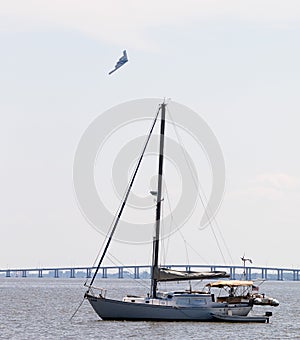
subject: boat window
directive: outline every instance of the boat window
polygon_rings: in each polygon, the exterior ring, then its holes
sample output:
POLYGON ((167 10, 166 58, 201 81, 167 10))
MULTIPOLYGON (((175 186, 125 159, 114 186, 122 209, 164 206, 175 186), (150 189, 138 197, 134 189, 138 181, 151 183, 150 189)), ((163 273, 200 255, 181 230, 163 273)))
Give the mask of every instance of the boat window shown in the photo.
POLYGON ((198 298, 196 299, 191 299, 191 302, 189 302, 193 305, 202 305, 207 303, 206 299, 198 298))
POLYGON ((188 305, 190 303, 190 299, 188 298, 178 298, 176 302, 177 305, 188 305))

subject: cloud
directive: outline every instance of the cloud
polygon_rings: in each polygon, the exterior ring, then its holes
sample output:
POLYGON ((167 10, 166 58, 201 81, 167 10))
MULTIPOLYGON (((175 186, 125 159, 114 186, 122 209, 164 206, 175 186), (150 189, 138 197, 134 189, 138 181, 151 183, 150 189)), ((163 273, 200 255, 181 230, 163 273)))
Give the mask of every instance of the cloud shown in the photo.
POLYGON ((289 174, 279 173, 270 173, 268 174, 264 174, 258 175, 254 181, 255 184, 260 187, 270 188, 275 190, 284 192, 299 191, 300 189, 300 178, 288 175, 289 174))
POLYGON ((231 193, 228 195, 232 198, 250 197, 251 198, 263 198, 273 200, 280 200, 289 197, 293 196, 300 193, 300 178, 283 173, 265 173, 257 176, 252 180, 248 184, 247 188, 237 191, 231 193))
POLYGON ((155 43, 148 37, 147 32, 152 29, 167 26, 183 28, 193 22, 203 23, 209 21, 218 22, 223 19, 247 21, 257 21, 265 23, 278 22, 293 22, 300 19, 300 7, 298 1, 294 0, 281 1, 277 0, 233 0, 229 1, 219 0, 188 0, 184 1, 166 0, 162 1, 122 0, 103 1, 89 0, 85 1, 73 0, 34 0, 28 1, 18 0, 2 1, 0 8, 1 18, 0 31, 52 30, 74 30, 91 37, 108 43, 144 49, 155 47, 155 43))

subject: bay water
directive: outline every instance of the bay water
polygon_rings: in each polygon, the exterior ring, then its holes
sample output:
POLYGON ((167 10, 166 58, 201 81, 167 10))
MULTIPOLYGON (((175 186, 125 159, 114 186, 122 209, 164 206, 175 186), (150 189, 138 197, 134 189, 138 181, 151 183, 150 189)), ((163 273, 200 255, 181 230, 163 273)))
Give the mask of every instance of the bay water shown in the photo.
MULTIPOLYGON (((72 321, 70 318, 82 300, 86 289, 83 285, 85 279, 41 278, 2 278, 0 280, 0 339, 129 339, 133 338, 140 339, 300 339, 300 282, 274 281, 267 281, 261 286, 260 291, 279 300, 281 305, 275 308, 255 306, 255 311, 260 314, 266 310, 274 312, 269 324, 246 324, 203 322, 136 322, 114 321, 102 321, 93 310, 86 299, 72 321)), ((148 293, 149 281, 122 279, 99 279, 96 284, 107 289, 107 297, 120 299, 127 294, 139 295, 148 293)))

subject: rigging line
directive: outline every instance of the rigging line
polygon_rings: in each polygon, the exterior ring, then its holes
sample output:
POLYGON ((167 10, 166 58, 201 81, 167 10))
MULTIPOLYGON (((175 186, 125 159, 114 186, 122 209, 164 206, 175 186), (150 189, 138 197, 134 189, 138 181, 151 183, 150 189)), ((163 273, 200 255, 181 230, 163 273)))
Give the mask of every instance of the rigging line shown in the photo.
POLYGON ((203 257, 194 247, 191 247, 193 246, 189 243, 186 244, 201 258, 204 262, 209 263, 209 261, 208 261, 204 258, 203 257))
MULTIPOLYGON (((93 269, 96 265, 98 259, 100 255, 104 245, 106 239, 108 235, 109 234, 107 234, 104 239, 101 246, 99 251, 92 265, 92 267, 93 269)), ((90 278, 86 278, 84 285, 85 286, 86 286, 89 279, 90 278)))
POLYGON ((136 176, 144 155, 149 141, 151 136, 158 117, 159 113, 161 109, 161 105, 160 104, 156 114, 156 115, 151 127, 150 131, 148 135, 142 151, 142 153, 139 159, 129 184, 123 201, 121 206, 116 215, 117 216, 114 220, 114 221, 109 237, 106 242, 105 247, 102 254, 95 272, 91 281, 89 285, 89 289, 91 287, 95 279, 106 253, 110 244, 118 223, 120 219, 126 203, 132 186, 134 182, 136 176))
MULTIPOLYGON (((233 260, 231 254, 224 237, 218 222, 217 221, 217 220, 214 216, 212 220, 213 221, 209 220, 209 224, 214 223, 216 226, 216 228, 220 235, 224 246, 229 257, 231 261, 232 264, 233 262, 233 260)), ((202 195, 204 196, 204 200, 207 202, 206 209, 209 210, 212 217, 212 214, 213 216, 211 208, 208 202, 208 200, 205 194, 203 189, 201 187, 202 193, 202 195)), ((204 226, 206 227, 199 228, 199 230, 203 230, 208 226, 204 226)), ((199 185, 201 188, 200 182, 199 185)), ((204 209, 205 209, 205 208, 203 205, 204 209)))
MULTIPOLYGON (((125 267, 125 265, 112 254, 109 251, 107 255, 109 259, 115 266, 121 265, 125 267), (111 256, 115 261, 115 262, 110 258, 111 256)), ((137 279, 136 277, 137 282, 142 286, 147 288, 147 289, 149 288, 148 284, 144 283, 143 280, 144 279, 137 279)), ((129 269, 131 268, 127 268, 128 271, 131 277, 134 277, 134 272, 131 272, 133 271, 129 269)))
MULTIPOLYGON (((165 266, 166 264, 167 256, 169 247, 171 230, 172 220, 170 220, 169 230, 167 230, 167 227, 164 219, 163 218, 161 222, 162 224, 162 228, 160 229, 164 230, 165 234, 166 236, 163 238, 161 238, 163 253, 162 255, 161 253, 161 265, 165 266), (170 233, 166 235, 167 232, 168 233, 168 232, 170 233)), ((164 186, 165 188, 165 194, 167 197, 167 201, 169 198, 166 184, 166 182, 164 186)), ((162 206, 162 216, 164 216, 165 205, 163 203, 162 206)), ((170 213, 171 217, 173 217, 172 216, 170 213)), ((171 213, 171 209, 170 212, 171 213)))
MULTIPOLYGON (((169 246, 170 240, 171 228, 169 228, 167 231, 167 226, 164 220, 164 219, 160 222, 162 222, 162 228, 161 228, 164 232, 166 236, 162 238, 161 239, 163 254, 161 251, 161 261, 160 265, 161 265, 165 266, 167 262, 167 257, 169 246)), ((162 214, 164 211, 164 205, 162 205, 162 214)), ((170 220, 170 226, 172 222, 170 220)))
MULTIPOLYGON (((231 264, 235 263, 234 262, 229 249, 226 242, 220 227, 216 219, 214 217, 214 222, 216 225, 218 231, 220 235, 227 252, 227 254, 228 254, 231 261, 231 264)), ((209 204, 207 207, 210 209, 209 204)))
MULTIPOLYGON (((216 226, 217 231, 218 231, 220 236, 221 236, 222 241, 225 248, 228 256, 229 256, 232 265, 234 263, 233 259, 229 249, 222 232, 218 222, 217 223, 217 219, 214 217, 212 221, 210 221, 210 223, 214 223, 216 226)), ((207 204, 206 209, 210 211, 211 217, 212 215, 212 211, 210 206, 208 202, 208 200, 202 188, 202 193, 207 204)), ((205 228, 205 227, 203 228, 199 228, 199 230, 204 230, 205 228)))
MULTIPOLYGON (((169 116, 170 116, 173 126, 174 130, 180 145, 181 150, 184 156, 186 162, 190 170, 192 179, 194 183, 195 187, 199 187, 199 183, 197 183, 195 179, 188 160, 186 156, 186 153, 183 147, 182 142, 182 141, 179 134, 178 133, 176 125, 172 117, 171 113, 168 108, 167 108, 169 116)), ((226 261, 223 253, 218 240, 217 239, 216 235, 209 217, 207 210, 205 207, 203 199, 198 190, 198 196, 204 209, 205 213, 214 236, 216 242, 220 253, 223 259, 224 263, 226 263, 226 261)))
MULTIPOLYGON (((229 257, 231 261, 233 264, 233 260, 230 252, 222 232, 220 227, 215 217, 211 220, 208 215, 206 209, 207 209, 210 213, 211 216, 213 216, 211 208, 208 202, 208 200, 205 194, 205 192, 201 185, 199 181, 198 185, 202 193, 204 199, 202 202, 202 198, 199 192, 198 191, 198 196, 199 196, 203 207, 205 210, 207 217, 209 224, 211 228, 213 227, 210 223, 215 223, 217 229, 220 235, 225 248, 229 257), (207 203, 206 207, 207 208, 205 209, 204 202, 207 203)), ((193 172, 191 171, 191 167, 186 155, 185 151, 182 145, 182 141, 178 132, 174 121, 169 110, 168 111, 168 112, 171 118, 173 126, 183 152, 186 162, 188 166, 193 179, 195 186, 196 182, 194 177, 193 176, 193 172)), ((207 228, 205 227, 200 230, 207 228)), ((222 255, 223 259, 225 258, 222 255)))
MULTIPOLYGON (((160 260, 160 265, 161 267, 162 263, 166 263, 166 254, 164 244, 164 239, 163 239, 160 234, 161 245, 160 260)), ((161 222, 161 234, 165 227, 164 219, 162 217, 161 222)), ((164 216, 164 206, 162 203, 161 207, 161 211, 163 217, 164 216)))
MULTIPOLYGON (((116 219, 116 216, 118 215, 115 214, 112 221, 104 238, 101 246, 93 263, 92 267, 95 267, 101 254, 104 247, 105 243, 108 238, 110 233, 111 233, 112 227, 116 219)), ((124 196, 123 196, 118 207, 117 211, 119 211, 121 207, 124 196)), ((89 279, 89 278, 87 278, 84 284, 85 287, 87 283, 89 279)), ((125 191, 126 193, 128 189, 128 184, 125 191)))
MULTIPOLYGON (((217 217, 213 217, 213 214, 209 203, 204 190, 201 185, 201 183, 199 183, 199 186, 205 201, 206 205, 206 209, 210 212, 210 214, 212 217, 212 219, 209 218, 209 216, 207 216, 208 218, 209 224, 214 223, 218 232, 221 237, 223 244, 230 259, 232 265, 234 262, 231 253, 228 247, 224 237, 222 231, 216 218, 217 217)), ((204 226, 206 227, 199 228, 199 230, 203 230, 208 226, 204 226)), ((205 209, 205 206, 202 207, 205 209)), ((190 167, 189 163, 188 166, 190 167)), ((211 227, 213 226, 211 225, 210 225, 211 227)))
MULTIPOLYGON (((180 227, 178 227, 179 234, 180 234, 184 242, 186 255, 187 264, 189 265, 190 263, 188 253, 187 247, 186 240, 183 235, 180 229, 180 227)), ((171 219, 173 223, 177 226, 177 223, 174 223, 174 218, 171 208, 170 198, 169 195, 167 187, 166 189, 166 194, 169 207, 170 211, 171 219)))
POLYGON ((85 297, 84 297, 74 312, 70 318, 69 321, 72 321, 73 318, 77 313, 81 307, 85 299, 85 297))
MULTIPOLYGON (((105 236, 99 251, 96 257, 92 266, 93 267, 95 267, 97 262, 104 247, 105 243, 111 232, 113 226, 117 217, 117 214, 115 214, 111 223, 105 236)), ((118 207, 117 211, 120 211, 122 204, 126 196, 126 194, 129 189, 131 181, 130 181, 127 186, 121 201, 118 207)), ((160 106, 159 108, 156 115, 155 120, 156 121, 160 110, 160 106)), ((89 279, 90 278, 87 278, 84 284, 84 286, 86 285, 89 279)), ((154 124, 155 126, 155 123, 154 124)))
MULTIPOLYGON (((218 222, 217 221, 215 217, 214 217, 212 221, 212 222, 210 220, 209 225, 210 223, 214 223, 218 232, 221 237, 223 244, 230 259, 232 265, 234 262, 232 256, 229 249, 222 232, 218 222)), ((203 190, 202 189, 202 193, 207 204, 206 209, 208 209, 212 216, 212 212, 206 196, 203 190)), ((199 230, 203 230, 207 227, 201 227, 203 228, 199 228, 199 230)))
MULTIPOLYGON (((102 244, 100 248, 92 265, 92 267, 93 269, 96 265, 104 247, 104 245, 107 239, 110 232, 111 232, 112 226, 116 218, 116 216, 114 216, 114 217, 102 242, 102 244)), ((90 278, 86 278, 84 285, 85 286, 86 286, 89 279, 90 278)), ((118 211, 119 211, 121 204, 119 204, 118 211)), ((91 284, 90 285, 91 287, 91 284)))
POLYGON ((186 255, 187 264, 190 265, 190 263, 188 253, 187 246, 187 242, 182 233, 180 229, 179 230, 180 236, 181 236, 184 242, 185 247, 186 255))
MULTIPOLYGON (((180 228, 176 222, 175 222, 173 214, 171 208, 169 196, 167 187, 166 186, 166 191, 167 199, 170 211, 171 219, 171 221, 175 224, 177 229, 180 233, 184 241, 199 257, 200 258, 205 262, 209 262, 205 260, 200 253, 197 252, 192 246, 183 236, 182 231, 181 233, 180 228)), ((186 255, 188 260, 188 264, 190 264, 189 261, 188 252, 186 248, 186 255)), ((169 237, 168 240, 169 242, 169 237)))
POLYGON ((167 244, 165 248, 166 248, 165 252, 167 257, 169 248, 172 228, 172 226, 173 222, 176 226, 176 223, 174 223, 174 219, 171 207, 170 199, 168 189, 166 183, 165 184, 165 191, 167 199, 167 201, 170 213, 170 233, 167 239, 167 244))
MULTIPOLYGON (((188 253, 187 246, 187 242, 185 238, 180 229, 182 228, 178 227, 178 231, 180 235, 184 242, 186 255, 186 260, 188 265, 190 265, 190 263, 188 253)), ((169 196, 168 191, 167 192, 167 198, 170 210, 171 218, 172 216, 172 220, 174 223, 174 218, 171 208, 169 196)), ((175 223, 176 225, 178 224, 176 223, 175 223)))

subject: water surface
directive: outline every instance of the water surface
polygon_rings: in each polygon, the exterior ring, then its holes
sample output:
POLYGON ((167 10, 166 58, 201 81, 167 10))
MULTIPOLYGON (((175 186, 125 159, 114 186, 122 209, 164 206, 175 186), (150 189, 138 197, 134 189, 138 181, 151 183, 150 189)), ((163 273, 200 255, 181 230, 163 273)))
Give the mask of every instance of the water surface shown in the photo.
MULTIPOLYGON (((270 324, 241 324, 190 322, 135 322, 101 321, 86 300, 76 315, 70 322, 71 316, 82 300, 85 290, 83 286, 84 280, 78 279, 23 278, 0 278, 1 306, 0 311, 0 339, 125 339, 129 338, 146 339, 219 339, 300 339, 300 282, 265 282, 260 291, 280 300, 280 306, 275 308, 269 307, 265 309, 274 312, 270 324)), ((145 294, 148 290, 148 281, 120 279, 101 279, 96 284, 108 289, 107 296, 114 298, 121 298, 127 294, 145 294)), ((263 310, 259 307, 255 307, 258 312, 263 310)))

